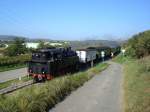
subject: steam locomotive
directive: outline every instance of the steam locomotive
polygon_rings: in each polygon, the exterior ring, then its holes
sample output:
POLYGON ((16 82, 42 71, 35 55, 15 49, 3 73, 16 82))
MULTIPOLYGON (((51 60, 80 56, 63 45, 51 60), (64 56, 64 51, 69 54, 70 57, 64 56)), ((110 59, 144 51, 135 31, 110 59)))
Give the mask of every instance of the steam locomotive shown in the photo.
POLYGON ((51 48, 41 49, 36 51, 32 53, 32 57, 30 61, 28 63, 28 72, 30 77, 31 75, 35 82, 43 81, 52 79, 53 78, 58 76, 63 75, 67 73, 78 71, 82 64, 87 64, 93 62, 99 62, 102 58, 100 54, 101 51, 104 51, 106 56, 106 58, 111 56, 111 52, 113 52, 115 54, 119 53, 120 50, 119 47, 115 48, 105 47, 90 47, 86 49, 81 49, 74 51, 70 47, 66 48, 51 48))

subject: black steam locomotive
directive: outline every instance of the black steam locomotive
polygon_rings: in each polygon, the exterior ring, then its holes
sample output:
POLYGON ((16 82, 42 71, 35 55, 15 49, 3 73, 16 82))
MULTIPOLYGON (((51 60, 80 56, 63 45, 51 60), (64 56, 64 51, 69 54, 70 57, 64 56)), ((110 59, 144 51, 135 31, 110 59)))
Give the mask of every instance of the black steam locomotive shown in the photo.
POLYGON ((35 81, 43 81, 51 79, 54 77, 59 76, 57 75, 62 75, 68 72, 72 72, 78 69, 79 58, 78 57, 75 51, 72 51, 71 48, 50 48, 46 49, 42 49, 32 53, 32 58, 30 62, 29 60, 28 67, 29 76, 32 76, 35 81))
POLYGON ((100 62, 98 61, 102 60, 101 53, 102 51, 105 52, 105 58, 106 58, 110 57, 112 52, 115 54, 117 54, 120 52, 120 48, 118 47, 114 48, 106 47, 91 47, 86 49, 78 50, 74 51, 70 49, 72 48, 70 47, 66 48, 49 48, 37 50, 37 51, 32 53, 32 58, 30 62, 29 60, 28 67, 29 76, 32 76, 33 78, 36 82, 48 80, 52 79, 54 77, 66 74, 66 73, 78 71, 79 68, 82 63, 87 64, 91 62, 100 62))

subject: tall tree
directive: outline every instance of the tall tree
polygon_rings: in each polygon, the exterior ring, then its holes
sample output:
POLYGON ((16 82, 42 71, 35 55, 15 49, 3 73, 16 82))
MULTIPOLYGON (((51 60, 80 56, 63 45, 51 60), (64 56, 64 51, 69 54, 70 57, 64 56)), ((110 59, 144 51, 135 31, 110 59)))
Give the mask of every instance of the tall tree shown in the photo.
POLYGON ((25 54, 27 51, 27 49, 25 43, 25 39, 19 38, 15 38, 12 44, 8 46, 8 48, 6 50, 5 54, 9 56, 16 56, 21 54, 25 54))

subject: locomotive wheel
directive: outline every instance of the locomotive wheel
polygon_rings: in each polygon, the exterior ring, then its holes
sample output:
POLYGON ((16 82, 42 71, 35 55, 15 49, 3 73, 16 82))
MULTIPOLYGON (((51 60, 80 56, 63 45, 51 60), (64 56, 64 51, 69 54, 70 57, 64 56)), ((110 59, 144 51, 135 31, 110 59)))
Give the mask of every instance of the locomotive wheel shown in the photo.
POLYGON ((34 78, 33 81, 34 83, 39 82, 45 82, 46 80, 46 79, 42 77, 38 77, 38 76, 34 78))

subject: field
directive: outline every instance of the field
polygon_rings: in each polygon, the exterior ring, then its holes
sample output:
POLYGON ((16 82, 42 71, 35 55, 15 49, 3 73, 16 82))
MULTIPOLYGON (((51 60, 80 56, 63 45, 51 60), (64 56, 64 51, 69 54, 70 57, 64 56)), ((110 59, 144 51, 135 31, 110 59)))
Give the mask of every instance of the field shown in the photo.
POLYGON ((150 61, 150 57, 146 57, 142 59, 138 60, 129 58, 130 57, 122 57, 121 55, 115 59, 114 60, 118 62, 123 64, 124 66, 124 82, 123 86, 124 90, 124 112, 150 112, 150 61))
POLYGON ((54 105, 62 100, 69 94, 74 90, 81 86, 95 75, 109 66, 105 63, 101 63, 92 68, 87 70, 88 71, 81 72, 74 74, 68 74, 68 75, 57 78, 54 79, 45 83, 41 84, 34 85, 30 87, 19 90, 15 92, 10 95, 4 95, 0 96, 0 112, 45 112, 47 111, 54 106, 54 105))
POLYGON ((28 54, 24 55, 16 56, 13 57, 3 56, 0 57, 0 72, 3 72, 4 71, 16 69, 25 67, 26 66, 26 62, 30 60, 31 56, 28 54))

